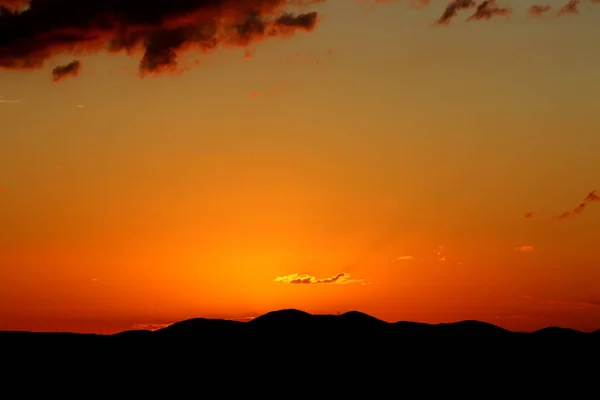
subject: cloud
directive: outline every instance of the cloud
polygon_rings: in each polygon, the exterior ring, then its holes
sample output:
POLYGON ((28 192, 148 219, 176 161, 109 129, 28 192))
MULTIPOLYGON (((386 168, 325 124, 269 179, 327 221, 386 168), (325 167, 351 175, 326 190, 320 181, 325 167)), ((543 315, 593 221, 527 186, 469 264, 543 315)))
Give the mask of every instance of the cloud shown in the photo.
POLYGON ((0 99, 0 103, 21 103, 21 100, 12 100, 4 99, 0 99))
POLYGON ((458 14, 460 10, 476 7, 476 4, 474 0, 452 0, 446 7, 443 13, 436 23, 438 25, 446 25, 450 23, 458 14))
POLYGON ((27 9, 28 5, 29 7, 30 0, 0 0, 0 6, 3 6, 9 10, 16 12, 27 9))
POLYGON ((555 300, 553 299, 541 298, 534 296, 528 295, 530 296, 520 296, 520 298, 530 301, 536 301, 549 304, 556 305, 571 307, 600 307, 600 298, 574 299, 555 300))
MULTIPOLYGON (((310 10, 327 0, 153 0, 61 0, 59 7, 52 0, 0 0, 0 69, 19 69, 24 70, 42 68, 46 62, 61 54, 82 55, 102 52, 113 53, 124 53, 130 56, 139 56, 139 76, 168 72, 182 72, 190 68, 181 64, 181 55, 191 50, 204 54, 225 47, 238 47, 246 49, 246 57, 253 54, 252 46, 268 38, 293 36, 299 31, 312 32, 319 23, 319 13, 310 10), (303 13, 291 13, 289 7, 295 7, 303 13)), ((512 8, 498 6, 495 0, 451 0, 435 25, 448 25, 461 10, 475 8, 474 12, 466 21, 487 20, 497 16, 510 16, 512 8)), ((375 6, 384 3, 403 3, 417 9, 430 5, 431 0, 358 0, 375 6)), ((53 72, 53 80, 58 81, 78 73, 82 65, 78 63, 58 67, 53 72)), ((580 0, 569 0, 555 15, 578 14, 580 0)), ((529 15, 541 15, 549 10, 549 6, 533 5, 528 10, 529 15)), ((600 0, 589 0, 594 4, 600 4, 600 0)))
POLYGON ((145 323, 147 324, 141 323, 143 324, 133 324, 131 328, 131 329, 136 330, 146 330, 155 331, 169 326, 173 324, 171 323, 162 324, 160 323, 145 323))
POLYGON ((396 261, 410 261, 415 260, 415 257, 411 256, 401 256, 396 259, 396 261))
POLYGON ((571 210, 567 210, 560 214, 555 216, 554 219, 559 220, 565 219, 582 213, 586 210, 588 203, 595 202, 600 202, 600 196, 596 195, 596 190, 591 191, 582 201, 578 206, 571 210))
POLYGON ((72 77, 77 77, 81 69, 81 65, 80 61, 76 60, 64 65, 60 65, 54 68, 52 72, 52 77, 54 82, 59 82, 67 78, 72 77))
POLYGON ((355 279, 351 278, 350 274, 343 272, 329 278, 325 278, 319 279, 315 277, 310 275, 294 273, 286 276, 278 277, 273 280, 276 282, 280 282, 290 284, 353 284, 358 283, 365 284, 364 279, 355 279))
MULTIPOLYGON (((599 197, 596 193, 596 190, 594 190, 588 194, 584 199, 583 201, 586 203, 589 202, 600 202, 600 195, 599 197)), ((600 3, 600 0, 598 0, 599 1, 600 3)))
POLYGON ((318 13, 312 12, 295 15, 286 12, 287 0, 155 0, 150 3, 145 0, 62 0, 60 7, 50 0, 33 0, 29 2, 0 0, 0 68, 11 69, 30 69, 43 67, 46 61, 62 53, 78 54, 105 51, 112 53, 124 52, 129 55, 140 54, 140 75, 176 70, 180 54, 186 50, 192 49, 207 52, 223 46, 235 46, 244 47, 270 37, 290 37, 299 30, 312 31, 318 22, 318 13), (28 9, 20 12, 25 4, 29 5, 28 9))
POLYGON ((579 10, 578 8, 580 4, 580 0, 569 0, 567 4, 566 4, 558 11, 558 15, 575 14, 579 14, 579 10))
POLYGON ((534 247, 530 245, 524 245, 516 247, 516 250, 522 253, 528 253, 533 251, 534 249, 534 247))
POLYGON ((444 252, 444 247, 440 245, 433 251, 437 258, 437 261, 444 262, 448 261, 447 260, 447 258, 444 252))
MULTIPOLYGON (((451 0, 446 6, 442 14, 435 24, 438 25, 447 25, 458 15, 460 11, 472 8, 475 8, 475 12, 471 16, 467 18, 467 21, 484 20, 489 20, 497 16, 502 16, 509 17, 513 11, 511 7, 507 7, 499 6, 495 0, 485 0, 481 1, 471 0, 451 0)), ((579 14, 579 10, 580 0, 570 0, 558 11, 556 15, 575 14, 579 14)), ((528 8, 527 13, 531 16, 539 17, 551 10, 551 6, 534 4, 528 8)), ((415 8, 421 8, 430 4, 430 0, 413 0, 409 3, 415 8)), ((375 5, 382 3, 388 3, 397 2, 397 0, 362 0, 361 2, 366 2, 375 5)), ((589 0, 593 4, 600 4, 600 0, 589 0)))
POLYGON ((528 14, 532 16, 538 17, 543 15, 550 11, 552 7, 548 5, 541 5, 533 4, 528 10, 528 14))
POLYGON ((205 53, 224 46, 246 47, 267 38, 292 36, 298 31, 312 31, 317 25, 319 15, 315 12, 293 14, 286 12, 287 0, 152 0, 62 0, 59 6, 51 0, 33 0, 29 2, 0 0, 0 69, 31 69, 43 67, 47 61, 62 53, 72 54, 95 53, 103 51, 141 56, 139 67, 140 75, 177 70, 179 57, 182 52, 193 49, 205 53), (25 11, 23 5, 30 6, 25 11))
POLYGON ((234 317, 232 318, 226 318, 226 320, 241 322, 248 322, 256 318, 257 317, 234 317))
POLYGON ((487 0, 481 2, 477 7, 475 13, 468 18, 467 21, 480 20, 488 20, 495 16, 504 16, 509 17, 512 13, 512 9, 507 7, 498 7, 495 0, 487 0))
POLYGON ((572 301, 554 300, 548 300, 547 303, 550 304, 560 305, 580 307, 582 306, 585 307, 600 307, 600 299, 596 299, 598 300, 576 300, 572 301))

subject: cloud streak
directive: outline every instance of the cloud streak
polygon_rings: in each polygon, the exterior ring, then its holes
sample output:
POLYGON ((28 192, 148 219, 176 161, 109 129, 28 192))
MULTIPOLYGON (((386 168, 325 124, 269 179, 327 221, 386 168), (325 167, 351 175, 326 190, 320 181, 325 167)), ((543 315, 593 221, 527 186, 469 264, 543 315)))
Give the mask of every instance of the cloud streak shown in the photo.
POLYGON ((579 8, 578 8, 581 2, 580 0, 569 0, 567 4, 566 4, 558 11, 558 15, 573 14, 579 14, 579 8))
POLYGON ((143 323, 139 324, 136 324, 132 325, 131 329, 136 330, 146 330, 155 331, 169 326, 173 324, 169 323, 165 324, 157 323, 143 323))
POLYGON ((512 9, 507 7, 500 7, 497 5, 495 0, 487 0, 480 3, 477 7, 474 14, 471 15, 466 21, 483 20, 488 20, 496 16, 502 16, 509 17, 512 13, 512 9))
POLYGON ((54 68, 52 72, 53 80, 55 82, 59 82, 67 78, 72 77, 77 77, 81 69, 81 63, 76 60, 65 65, 61 65, 54 68))
POLYGON ((534 249, 534 247, 530 245, 521 245, 523 246, 519 246, 515 249, 519 252, 524 253, 528 253, 533 251, 534 249))
POLYGON ((350 274, 343 272, 328 278, 323 278, 319 279, 311 275, 294 273, 292 274, 275 278, 274 281, 277 282, 289 284, 357 284, 355 283, 365 284, 364 279, 356 279, 352 278, 350 274))
POLYGON ((589 203, 596 202, 600 202, 600 196, 596 194, 596 190, 592 190, 580 203, 580 204, 571 210, 564 211, 560 214, 555 216, 554 219, 558 220, 562 220, 568 218, 578 215, 582 213, 586 210, 589 203))
POLYGON ((528 13, 530 16, 539 17, 548 13, 552 8, 551 6, 547 5, 539 5, 535 4, 528 8, 528 13))

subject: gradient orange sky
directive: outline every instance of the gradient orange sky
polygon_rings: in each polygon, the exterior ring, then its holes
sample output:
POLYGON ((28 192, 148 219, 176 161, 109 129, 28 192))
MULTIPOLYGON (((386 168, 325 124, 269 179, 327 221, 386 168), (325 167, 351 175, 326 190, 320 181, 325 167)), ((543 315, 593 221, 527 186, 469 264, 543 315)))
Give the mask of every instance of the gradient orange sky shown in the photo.
MULTIPOLYGON (((64 53, 37 70, 0 70, 0 329, 112 333, 147 324, 165 324, 192 317, 244 318, 287 307, 318 313, 358 310, 388 321, 405 320, 436 322, 477 319, 515 330, 532 330, 552 325, 588 330, 600 329, 600 203, 591 195, 583 213, 557 220, 559 214, 576 208, 600 183, 598 92, 600 88, 600 4, 582 1, 579 15, 532 17, 526 14, 531 1, 501 0, 498 5, 515 7, 510 18, 465 22, 473 10, 464 12, 448 26, 433 26, 447 2, 432 0, 428 7, 410 8, 410 1, 383 2, 375 7, 352 0, 332 0, 301 8, 321 13, 316 30, 260 42, 244 57, 244 48, 224 48, 198 57, 202 64, 183 73, 140 78, 136 72, 140 57, 99 53, 82 56, 79 76, 54 84, 51 69, 76 58, 64 53)), ((546 0, 557 10, 567 1, 546 0)))

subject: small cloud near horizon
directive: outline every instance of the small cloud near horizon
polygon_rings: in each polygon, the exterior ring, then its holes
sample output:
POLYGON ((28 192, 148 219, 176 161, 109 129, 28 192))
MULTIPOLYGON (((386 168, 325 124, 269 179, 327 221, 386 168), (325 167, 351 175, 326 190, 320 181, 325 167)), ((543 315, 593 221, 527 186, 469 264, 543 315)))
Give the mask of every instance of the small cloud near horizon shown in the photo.
POLYGON ((226 318, 226 320, 240 322, 247 322, 251 321, 257 317, 234 317, 232 318, 226 318))
POLYGON ((279 282, 289 284, 358 284, 370 284, 370 282, 366 283, 363 279, 356 279, 352 278, 350 274, 343 272, 328 278, 323 278, 319 279, 311 275, 294 273, 289 275, 274 278, 274 282, 279 282))
POLYGON ((533 246, 529 245, 527 245, 517 246, 516 250, 522 253, 528 253, 533 251, 534 250, 533 246))
POLYGON ((171 323, 145 323, 147 324, 141 323, 143 324, 134 324, 130 327, 134 330, 146 330, 155 331, 169 326, 173 324, 171 323))
POLYGON ((551 299, 530 295, 521 295, 520 298, 524 300, 542 302, 540 303, 550 304, 558 306, 577 307, 600 307, 600 298, 576 299, 551 299))
POLYGON ((396 261, 411 261, 415 260, 415 257, 411 256, 401 256, 397 258, 396 261))

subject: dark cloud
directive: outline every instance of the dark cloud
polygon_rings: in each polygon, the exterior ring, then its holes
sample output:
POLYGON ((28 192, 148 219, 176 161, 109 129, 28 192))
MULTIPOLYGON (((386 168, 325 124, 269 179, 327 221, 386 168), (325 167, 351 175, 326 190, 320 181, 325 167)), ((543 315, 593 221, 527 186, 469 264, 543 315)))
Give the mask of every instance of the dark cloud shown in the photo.
POLYGON ((560 9, 558 13, 559 15, 572 14, 579 14, 579 10, 578 8, 581 2, 580 0, 569 0, 567 4, 566 4, 560 9))
POLYGON ((554 217, 556 219, 560 220, 576 215, 580 214, 585 211, 588 203, 595 202, 600 202, 600 196, 596 195, 596 190, 593 190, 585 197, 579 205, 572 210, 566 211, 554 217))
POLYGON ((61 65, 54 68, 52 72, 53 80, 54 82, 58 82, 63 80, 69 77, 77 77, 81 68, 81 63, 76 60, 65 65, 61 65))
POLYGON ((588 202, 600 202, 600 196, 596 194, 596 190, 594 190, 588 194, 584 199, 583 201, 587 203, 588 202))
POLYGON ((498 7, 495 0, 487 0, 481 2, 477 7, 475 13, 468 18, 468 21, 479 20, 488 20, 496 16, 508 16, 512 13, 512 9, 508 7, 498 7))
POLYGON ((448 4, 445 9, 441 17, 437 20, 437 24, 440 25, 448 24, 457 16, 459 11, 477 6, 474 0, 454 0, 448 4))
POLYGON ((528 10, 528 14, 534 16, 541 16, 545 14, 551 10, 551 6, 547 5, 532 5, 528 10))
POLYGON ((7 9, 14 11, 20 11, 26 9, 29 5, 30 1, 28 0, 0 0, 0 6, 4 7, 7 9))
POLYGON ((176 69, 179 55, 184 51, 191 49, 206 52, 221 46, 237 46, 244 47, 270 37, 289 37, 299 30, 312 31, 318 22, 318 13, 312 12, 296 15, 286 13, 287 0, 69 0, 32 0, 28 2, 13 0, 0 0, 0 68, 11 69, 31 69, 44 67, 45 62, 62 53, 79 54, 106 51, 115 53, 122 52, 133 55, 139 52, 141 57, 139 68, 141 75, 176 69))

